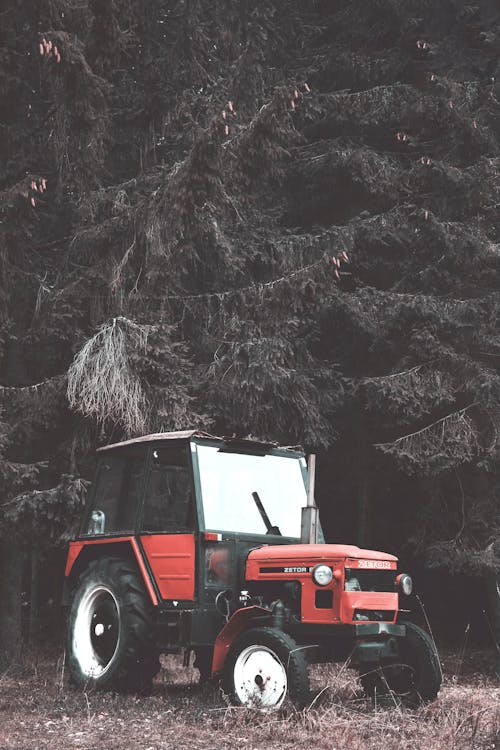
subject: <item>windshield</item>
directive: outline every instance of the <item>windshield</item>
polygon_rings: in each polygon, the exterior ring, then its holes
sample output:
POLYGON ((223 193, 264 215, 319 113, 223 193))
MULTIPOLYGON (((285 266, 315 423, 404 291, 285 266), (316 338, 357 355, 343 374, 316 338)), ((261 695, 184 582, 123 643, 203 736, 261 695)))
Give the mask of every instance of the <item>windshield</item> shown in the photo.
POLYGON ((305 467, 305 459, 290 456, 270 455, 260 456, 221 452, 218 447, 197 444, 197 450, 205 525, 205 529, 254 534, 275 533, 283 536, 300 538, 301 524, 301 508, 306 505, 306 491, 301 464, 305 467), (255 493, 264 509, 264 515, 260 510, 255 493), (269 521, 266 525, 265 515, 269 521))

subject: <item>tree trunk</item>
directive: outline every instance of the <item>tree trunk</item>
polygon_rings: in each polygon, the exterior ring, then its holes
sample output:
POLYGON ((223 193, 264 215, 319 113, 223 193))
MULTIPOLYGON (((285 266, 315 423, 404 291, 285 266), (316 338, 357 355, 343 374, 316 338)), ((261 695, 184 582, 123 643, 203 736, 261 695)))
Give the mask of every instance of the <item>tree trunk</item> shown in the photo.
POLYGON ((360 547, 368 547, 370 536, 370 503, 369 480, 366 467, 359 478, 357 498, 357 542, 360 547))
POLYGON ((488 619, 494 644, 495 658, 495 670, 496 674, 500 679, 500 575, 493 572, 487 574, 486 579, 486 589, 488 601, 488 619))
POLYGON ((36 644, 39 626, 39 564, 38 560, 39 552, 39 546, 37 541, 33 539, 33 544, 30 557, 31 569, 30 592, 30 605, 29 626, 28 641, 31 648, 36 644))
POLYGON ((1 565, 0 592, 0 668, 4 669, 10 666, 19 664, 21 659, 22 634, 21 611, 22 575, 23 568, 22 555, 18 541, 14 538, 7 536, 2 539, 0 554, 1 565))

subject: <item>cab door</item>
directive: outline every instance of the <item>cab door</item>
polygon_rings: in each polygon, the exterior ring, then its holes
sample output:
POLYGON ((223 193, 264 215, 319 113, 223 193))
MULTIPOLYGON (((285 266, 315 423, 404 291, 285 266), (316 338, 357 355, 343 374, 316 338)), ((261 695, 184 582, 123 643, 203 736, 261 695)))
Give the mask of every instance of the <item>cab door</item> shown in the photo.
POLYGON ((195 597, 194 575, 195 561, 195 539, 193 534, 167 534, 153 535, 141 535, 141 542, 158 589, 162 599, 174 601, 193 601, 195 597))
POLYGON ((196 551, 195 538, 196 528, 195 498, 187 445, 172 446, 161 443, 152 449, 141 520, 140 540, 160 597, 164 600, 181 602, 195 600, 195 577, 196 551))

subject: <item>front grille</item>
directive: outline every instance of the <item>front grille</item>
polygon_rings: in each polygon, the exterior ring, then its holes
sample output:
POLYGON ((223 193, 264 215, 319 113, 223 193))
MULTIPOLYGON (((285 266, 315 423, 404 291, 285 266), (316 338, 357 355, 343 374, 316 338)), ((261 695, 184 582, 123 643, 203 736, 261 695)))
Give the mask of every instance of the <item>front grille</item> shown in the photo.
POLYGON ((395 592, 395 583, 396 571, 392 570, 367 570, 346 568, 345 573, 345 591, 352 591, 375 592, 395 592))
POLYGON ((393 621, 395 613, 395 611, 379 610, 375 610, 355 609, 353 619, 355 621, 393 621))

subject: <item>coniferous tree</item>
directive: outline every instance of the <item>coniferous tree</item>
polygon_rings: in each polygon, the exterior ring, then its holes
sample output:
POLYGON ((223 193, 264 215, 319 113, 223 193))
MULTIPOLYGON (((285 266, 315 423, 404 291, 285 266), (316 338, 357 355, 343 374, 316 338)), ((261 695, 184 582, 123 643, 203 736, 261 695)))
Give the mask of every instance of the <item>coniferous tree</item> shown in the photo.
MULTIPOLYGON (((1 524, 6 564, 19 573, 7 583, 14 615, 33 540, 50 550, 62 541, 80 505, 95 443, 141 432, 196 424, 220 432, 248 434, 324 451, 335 473, 318 487, 328 533, 347 507, 346 541, 411 550, 432 564, 485 577, 491 594, 491 611, 500 634, 498 603, 498 418, 500 403, 498 170, 500 163, 500 19, 495 3, 484 0, 477 6, 434 0, 319 1, 308 5, 289 0, 261 4, 167 0, 114 0, 108 3, 43 0, 28 8, 6 1, 0 33, 2 116, 0 192, 0 332, 2 425, 0 442, 1 524), (5 541, 17 529, 25 528, 26 545, 6 546, 5 541)), ((0 622, 1 649, 8 652, 17 627, 0 622)))

